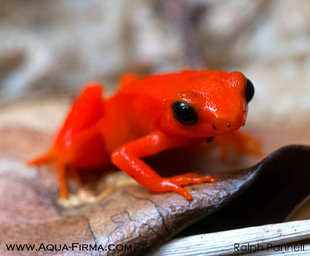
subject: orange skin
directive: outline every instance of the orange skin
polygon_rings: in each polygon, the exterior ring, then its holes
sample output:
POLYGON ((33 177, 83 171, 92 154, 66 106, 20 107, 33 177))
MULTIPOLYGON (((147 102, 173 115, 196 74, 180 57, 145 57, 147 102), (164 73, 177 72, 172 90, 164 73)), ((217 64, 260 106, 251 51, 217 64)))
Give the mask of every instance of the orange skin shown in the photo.
MULTIPOLYGON (((241 72, 228 73, 224 71, 183 71, 178 73, 155 75, 143 78, 139 78, 134 75, 128 75, 122 78, 120 90, 112 97, 104 99, 101 85, 93 83, 87 85, 79 97, 74 103, 50 150, 45 154, 27 163, 31 165, 40 165, 54 162, 56 164, 60 182, 60 197, 67 197, 66 168, 69 166, 75 169, 92 168, 107 165, 111 162, 146 188, 154 192, 176 191, 190 201, 193 197, 182 186, 190 184, 198 184, 204 182, 214 182, 218 180, 209 176, 198 177, 194 172, 167 178, 161 177, 150 167, 141 158, 156 154, 163 151, 176 148, 193 146, 209 138, 220 135, 230 134, 238 130, 245 123, 247 112, 247 102, 245 98, 245 92, 248 80, 241 72), (195 123, 188 124, 180 123, 175 116, 172 105, 175 102, 182 102, 195 109, 198 120, 190 121, 195 123)), ((257 152, 248 152, 242 149, 242 145, 235 145, 241 153, 257 155, 257 152)), ((236 139, 239 133, 234 133, 233 143, 238 144, 240 140, 236 139)), ((188 119, 195 118, 191 115, 188 119)))

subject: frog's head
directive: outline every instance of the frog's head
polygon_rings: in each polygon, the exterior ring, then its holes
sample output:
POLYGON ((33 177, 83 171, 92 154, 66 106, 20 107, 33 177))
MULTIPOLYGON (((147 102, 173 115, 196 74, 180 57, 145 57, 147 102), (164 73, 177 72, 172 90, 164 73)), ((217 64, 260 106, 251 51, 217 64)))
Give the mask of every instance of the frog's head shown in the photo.
POLYGON ((175 82, 169 86, 169 103, 161 120, 160 125, 166 132, 181 136, 192 137, 212 137, 218 135, 230 133, 237 130, 245 124, 248 104, 254 96, 254 88, 252 82, 239 72, 228 73, 223 71, 185 71, 175 75, 175 82))

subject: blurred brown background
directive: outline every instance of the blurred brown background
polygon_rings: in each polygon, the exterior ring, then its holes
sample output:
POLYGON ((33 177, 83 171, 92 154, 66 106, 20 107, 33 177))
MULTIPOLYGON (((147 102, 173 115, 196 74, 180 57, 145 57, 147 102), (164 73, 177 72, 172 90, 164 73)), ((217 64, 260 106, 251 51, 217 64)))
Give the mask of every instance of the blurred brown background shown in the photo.
POLYGON ((255 84, 256 94, 250 108, 248 123, 253 126, 274 122, 284 128, 287 123, 308 122, 310 102, 310 3, 306 0, 282 0, 278 1, 258 0, 211 0, 207 1, 197 0, 190 1, 180 0, 132 0, 46 1, 40 0, 12 1, 0 0, 0 124, 11 122, 24 124, 29 122, 24 113, 31 102, 31 119, 31 124, 52 131, 62 118, 64 109, 85 83, 91 80, 96 80, 103 83, 108 95, 117 89, 119 79, 122 74, 132 72, 144 75, 160 72, 170 72, 186 69, 222 69, 230 71, 239 70, 246 74, 255 84), (57 100, 57 104, 48 102, 51 97, 57 100), (49 115, 52 122, 43 121, 49 115))

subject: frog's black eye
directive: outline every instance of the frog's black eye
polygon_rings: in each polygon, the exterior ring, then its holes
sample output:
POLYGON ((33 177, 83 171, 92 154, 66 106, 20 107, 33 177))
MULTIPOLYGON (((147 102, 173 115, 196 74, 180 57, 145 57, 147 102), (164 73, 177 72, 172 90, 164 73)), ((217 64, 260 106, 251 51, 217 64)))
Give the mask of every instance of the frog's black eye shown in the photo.
POLYGON ((254 95, 255 90, 252 82, 248 79, 247 80, 245 91, 245 98, 247 103, 251 101, 254 95))
POLYGON ((196 124, 198 120, 198 116, 196 110, 192 107, 185 103, 180 101, 175 101, 177 102, 172 103, 172 110, 173 114, 177 121, 183 125, 188 126, 190 126, 196 124))

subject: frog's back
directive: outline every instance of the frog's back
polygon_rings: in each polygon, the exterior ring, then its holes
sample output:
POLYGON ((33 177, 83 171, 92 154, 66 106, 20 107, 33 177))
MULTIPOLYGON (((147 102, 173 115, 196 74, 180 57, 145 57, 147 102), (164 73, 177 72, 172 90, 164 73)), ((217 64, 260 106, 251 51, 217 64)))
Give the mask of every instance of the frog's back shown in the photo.
POLYGON ((226 79, 229 75, 229 73, 222 71, 194 71, 186 70, 176 73, 158 74, 140 78, 134 75, 129 75, 122 78, 121 87, 118 93, 134 94, 136 93, 146 95, 152 95, 150 96, 160 98, 162 101, 165 97, 167 99, 175 97, 177 93, 181 93, 184 91, 200 91, 207 88, 206 83, 210 85, 210 89, 212 86, 212 80, 226 79))

